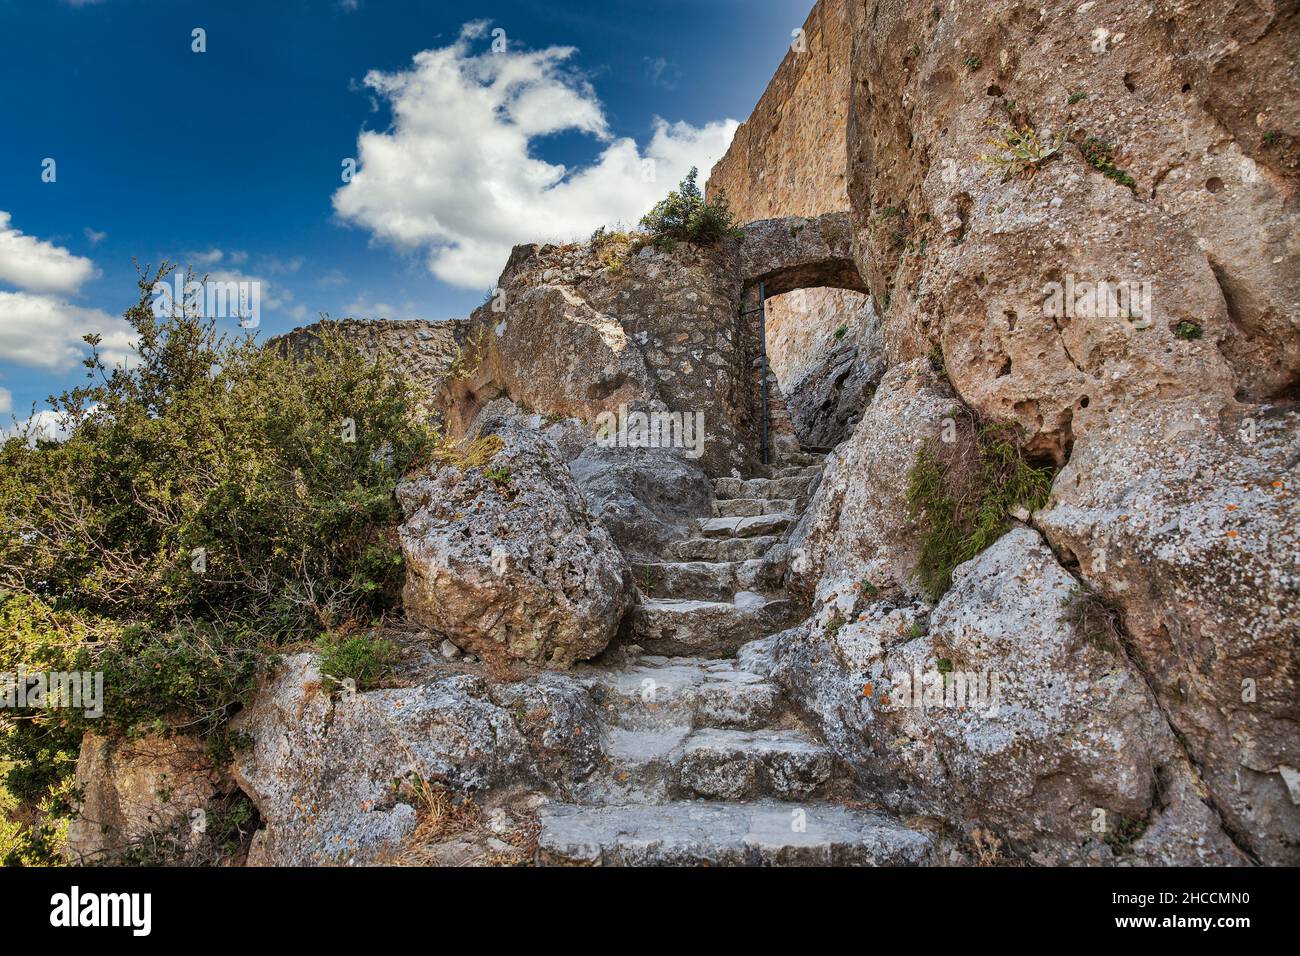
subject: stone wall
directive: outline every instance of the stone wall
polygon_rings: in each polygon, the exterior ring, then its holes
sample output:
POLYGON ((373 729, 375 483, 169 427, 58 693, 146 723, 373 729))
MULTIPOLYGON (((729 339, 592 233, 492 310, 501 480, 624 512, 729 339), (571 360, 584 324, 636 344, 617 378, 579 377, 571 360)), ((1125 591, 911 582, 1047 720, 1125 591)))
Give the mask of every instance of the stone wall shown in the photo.
POLYGON ((849 208, 846 180, 846 123, 849 88, 849 39, 847 0, 818 0, 803 27, 802 44, 795 40, 748 121, 739 126, 728 151, 712 170, 706 188, 708 195, 723 189, 742 222, 796 215, 809 217, 849 208))
MULTIPOLYGON (((738 128, 729 150, 713 168, 705 189, 710 196, 724 190, 737 217, 743 222, 790 216, 812 216, 849 209, 845 134, 849 93, 849 52, 850 36, 847 0, 818 0, 803 26, 802 50, 795 40, 748 120, 738 128)), ((820 445, 829 433, 802 415, 801 389, 811 380, 825 379, 823 364, 838 343, 834 336, 843 325, 857 331, 867 296, 852 291, 816 288, 773 297, 767 303, 767 344, 769 360, 784 393, 791 401, 795 428, 804 444, 820 445)))

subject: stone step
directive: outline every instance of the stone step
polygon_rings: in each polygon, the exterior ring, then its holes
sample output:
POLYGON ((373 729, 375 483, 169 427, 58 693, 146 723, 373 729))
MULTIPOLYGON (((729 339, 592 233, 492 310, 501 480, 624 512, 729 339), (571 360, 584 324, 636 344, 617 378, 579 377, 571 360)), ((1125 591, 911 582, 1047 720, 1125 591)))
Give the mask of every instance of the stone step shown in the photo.
POLYGON ((731 655, 745 642, 776 632, 796 622, 801 609, 795 602, 785 598, 766 598, 756 592, 737 592, 733 602, 653 598, 635 606, 631 613, 632 640, 650 653, 672 656, 704 656, 719 657, 731 655))
POLYGON ((595 682, 594 692, 608 725, 631 729, 675 727, 752 729, 766 725, 776 718, 780 702, 780 691, 760 675, 744 668, 737 661, 663 657, 646 655, 630 666, 600 673, 595 682))
POLYGON ((631 798, 653 803, 679 797, 732 800, 772 797, 784 799, 811 798, 829 782, 836 763, 830 750, 794 730, 715 728, 692 729, 689 725, 671 724, 634 727, 615 724, 606 726, 602 743, 609 765, 607 772, 587 780, 578 792, 581 802, 602 804, 628 802, 631 798))
POLYGON ((771 477, 777 479, 796 477, 805 477, 810 480, 819 475, 822 469, 819 465, 804 466, 798 465, 783 465, 773 467, 771 477))
POLYGON ((751 538, 690 538, 672 542, 665 551, 670 560, 682 562, 734 562, 760 558, 781 541, 777 535, 751 538))
POLYGON ((698 524, 699 534, 704 537, 727 538, 725 537, 746 538, 780 534, 797 521, 794 515, 783 513, 746 516, 718 517, 707 519, 701 519, 698 524))
POLYGON ((934 841, 929 834, 913 830, 884 815, 828 803, 790 803, 767 800, 748 803, 676 802, 656 805, 586 806, 553 803, 540 809, 539 860, 545 865, 676 866, 721 865, 816 866, 894 866, 923 864, 929 855, 934 841))
POLYGON ((738 498, 740 499, 716 499, 713 508, 715 517, 749 516, 778 513, 794 513, 797 509, 796 502, 792 499, 738 498))
POLYGON ((705 729, 691 734, 670 758, 673 792, 710 799, 735 800, 765 796, 792 799, 811 797, 831 779, 835 759, 829 749, 796 731, 764 729, 759 730, 705 729))
POLYGON ((741 498, 788 499, 801 500, 805 494, 811 481, 810 477, 799 476, 783 478, 758 478, 742 479, 727 477, 715 479, 715 495, 719 498, 741 498))
POLYGON ((643 596, 650 598, 682 598, 715 601, 732 600, 737 591, 765 591, 781 587, 781 569, 760 559, 750 559, 741 561, 717 561, 649 562, 633 564, 634 575, 643 596))

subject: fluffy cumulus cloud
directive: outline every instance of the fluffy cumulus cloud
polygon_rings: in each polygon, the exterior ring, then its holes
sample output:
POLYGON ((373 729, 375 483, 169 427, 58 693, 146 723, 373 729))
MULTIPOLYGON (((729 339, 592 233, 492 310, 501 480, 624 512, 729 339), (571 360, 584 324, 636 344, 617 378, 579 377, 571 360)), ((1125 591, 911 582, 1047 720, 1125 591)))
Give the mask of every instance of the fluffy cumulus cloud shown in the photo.
POLYGON ((36 292, 69 294, 76 291, 82 284, 98 275, 94 263, 89 259, 73 255, 68 250, 25 234, 11 225, 11 214, 0 210, 0 280, 36 292))
POLYGON ((10 214, 0 210, 0 282, 20 287, 16 290, 0 289, 0 360, 58 373, 69 370, 89 353, 82 337, 93 332, 102 336, 101 353, 110 364, 124 360, 131 353, 132 335, 127 323, 100 310, 71 304, 65 297, 76 293, 82 284, 99 274, 93 262, 54 244, 29 236, 12 226, 10 214))
POLYGON ((54 297, 24 292, 0 291, 0 360, 54 372, 67 371, 88 355, 88 348, 82 339, 85 334, 94 333, 103 337, 99 350, 108 365, 121 363, 132 351, 133 332, 125 321, 100 310, 76 306, 54 297))
POLYGON ((358 140, 358 170, 332 198, 338 216, 405 250, 427 250, 430 271, 443 281, 466 288, 483 288, 495 281, 514 243, 535 240, 563 241, 588 234, 601 223, 635 222, 694 165, 705 173, 725 151, 738 124, 730 119, 700 126, 656 120, 652 137, 643 149, 631 138, 613 137, 595 90, 567 64, 576 50, 568 47, 491 52, 485 22, 466 24, 455 44, 418 53, 409 69, 391 73, 370 71, 363 83, 390 105, 393 121, 388 131, 363 131, 358 140), (597 151, 590 163, 574 170, 538 157, 539 139, 559 132, 590 135, 597 151))

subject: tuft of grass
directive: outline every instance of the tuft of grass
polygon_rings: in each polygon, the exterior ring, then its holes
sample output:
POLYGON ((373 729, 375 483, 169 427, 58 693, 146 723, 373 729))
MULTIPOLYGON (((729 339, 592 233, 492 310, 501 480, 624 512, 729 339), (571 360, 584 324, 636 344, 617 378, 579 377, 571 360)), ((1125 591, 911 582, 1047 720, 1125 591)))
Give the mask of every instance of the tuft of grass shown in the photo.
POLYGON ((1114 820, 1113 826, 1108 825, 1106 835, 1102 838, 1117 856, 1124 855, 1132 852, 1132 844, 1144 834, 1150 822, 1144 817, 1134 817, 1123 814, 1114 814, 1109 817, 1114 820))
POLYGON ((946 378, 947 375, 945 358, 941 346, 936 344, 927 352, 927 359, 931 368, 938 376, 946 378))
POLYGON ((1101 650, 1111 653, 1118 651, 1121 633, 1121 621, 1119 613, 1107 604, 1103 598, 1086 586, 1076 585, 1063 600, 1064 616, 1066 620, 1085 641, 1101 650))
POLYGON ((938 600, 951 586, 953 569, 976 556, 1000 538, 1012 524, 1012 512, 1020 506, 1033 511, 1046 504, 1055 472, 1053 466, 1034 466, 1025 459, 1012 427, 1004 424, 978 424, 973 414, 960 417, 956 441, 946 443, 932 439, 918 450, 908 476, 906 499, 909 515, 920 525, 921 545, 915 576, 932 600, 938 600))
POLYGON ((1004 180, 1023 174, 1032 174, 1044 164, 1058 155, 1066 139, 1064 130, 1048 140, 1041 137, 1035 129, 1027 125, 1018 128, 1012 125, 1002 125, 987 142, 994 152, 979 155, 978 159, 993 171, 1001 171, 1004 180))
POLYGON ((824 625, 824 632, 827 637, 833 639, 840 629, 845 625, 846 621, 842 615, 837 613, 824 625))
POLYGON ((1099 137, 1089 136, 1081 143, 1079 148, 1085 161, 1108 178, 1131 189, 1136 189, 1136 183, 1132 176, 1115 165, 1115 150, 1113 146, 1099 137))
POLYGON ((859 584, 859 593, 862 597, 870 599, 877 597, 880 593, 880 588, 868 579, 864 578, 859 584))
POLYGON ((1181 320, 1173 326, 1173 333, 1177 338, 1187 341, 1192 341, 1201 338, 1204 333, 1202 326, 1197 322, 1190 320, 1181 320))
POLYGON ((972 72, 977 71, 982 65, 982 59, 974 54, 968 55, 963 59, 963 64, 972 72))
POLYGON ((1088 92, 1075 92, 1077 93, 1070 94, 1067 101, 1069 105, 1074 105, 1088 98, 1088 92))
POLYGON ((848 332, 848 324, 844 324, 835 329, 834 336, 835 340, 842 340, 848 332))
POLYGON ((357 690, 366 690, 375 686, 392 673, 392 663, 397 653, 397 647, 390 641, 365 634, 345 637, 324 634, 318 643, 321 656, 320 667, 324 684, 329 691, 334 692, 348 679, 354 681, 357 690))
POLYGON ((502 450, 504 443, 500 436, 488 435, 453 443, 446 443, 438 446, 432 453, 432 460, 438 464, 454 466, 463 471, 473 468, 484 468, 494 456, 502 450))

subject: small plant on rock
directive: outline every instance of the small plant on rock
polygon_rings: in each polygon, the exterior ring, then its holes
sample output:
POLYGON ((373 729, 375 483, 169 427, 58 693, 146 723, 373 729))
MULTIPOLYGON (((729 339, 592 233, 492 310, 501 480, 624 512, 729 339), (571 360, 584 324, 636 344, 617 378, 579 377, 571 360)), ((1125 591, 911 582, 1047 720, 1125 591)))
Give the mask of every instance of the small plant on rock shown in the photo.
POLYGON ((331 691, 337 690, 345 680, 352 680, 359 691, 372 688, 391 673, 393 662, 397 654, 397 648, 391 641, 366 634, 360 634, 347 637, 324 635, 319 643, 321 653, 320 668, 324 685, 331 691))
POLYGON ((720 191, 715 197, 706 200, 697 184, 698 170, 693 167, 677 188, 641 219, 640 226, 649 234, 655 246, 661 248, 671 248, 678 242, 710 244, 724 238, 739 238, 742 233, 730 209, 725 192, 720 191))
POLYGON ((1004 181, 1018 175, 1033 174, 1044 164, 1058 155, 1066 139, 1065 133, 1061 132, 1048 139, 1043 139, 1034 128, 1028 125, 1017 128, 1011 125, 1003 125, 987 142, 994 152, 979 155, 979 160, 991 169, 1002 173, 1004 181))
POLYGON ((1099 137, 1091 136, 1083 141, 1079 147, 1085 161, 1108 178, 1131 189, 1136 189, 1136 183, 1132 176, 1116 166, 1114 147, 1099 137))
POLYGON ((1202 326, 1197 322, 1190 320, 1181 320, 1173 326, 1173 333, 1177 338, 1187 341, 1192 341, 1200 338, 1204 335, 1202 326))

